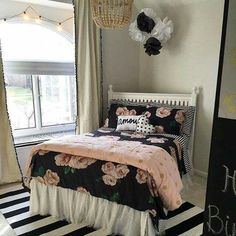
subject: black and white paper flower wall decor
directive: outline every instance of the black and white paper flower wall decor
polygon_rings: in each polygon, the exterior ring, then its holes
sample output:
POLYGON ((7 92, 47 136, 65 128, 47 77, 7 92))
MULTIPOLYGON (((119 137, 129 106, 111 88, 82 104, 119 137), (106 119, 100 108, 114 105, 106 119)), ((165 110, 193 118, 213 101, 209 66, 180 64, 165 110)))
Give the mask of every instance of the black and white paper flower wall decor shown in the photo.
POLYGON ((163 21, 158 17, 157 18, 156 12, 152 10, 154 9, 149 8, 145 8, 141 10, 134 22, 130 24, 129 29, 129 34, 132 39, 139 42, 143 43, 145 50, 145 51, 149 56, 153 55, 157 55, 160 54, 160 50, 171 37, 171 35, 173 31, 173 22, 166 17, 165 17, 163 21))

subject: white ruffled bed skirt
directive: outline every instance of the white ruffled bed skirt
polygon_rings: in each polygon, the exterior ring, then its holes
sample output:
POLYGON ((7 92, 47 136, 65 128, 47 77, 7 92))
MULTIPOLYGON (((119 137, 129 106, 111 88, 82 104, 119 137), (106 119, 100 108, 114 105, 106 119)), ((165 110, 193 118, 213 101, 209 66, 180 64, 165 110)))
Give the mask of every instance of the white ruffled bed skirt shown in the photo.
MULTIPOLYGON (((50 214, 54 217, 61 219, 65 219, 70 222, 79 224, 84 223, 96 229, 105 229, 109 234, 113 233, 128 236, 153 236, 158 234, 153 227, 153 224, 148 212, 144 212, 136 210, 127 206, 118 204, 110 201, 92 196, 86 193, 76 191, 69 189, 53 186, 48 186, 40 183, 34 179, 32 179, 30 185, 31 190, 30 201, 30 211, 35 214, 46 215, 50 214)), ((161 222, 163 228, 163 222, 161 222)))

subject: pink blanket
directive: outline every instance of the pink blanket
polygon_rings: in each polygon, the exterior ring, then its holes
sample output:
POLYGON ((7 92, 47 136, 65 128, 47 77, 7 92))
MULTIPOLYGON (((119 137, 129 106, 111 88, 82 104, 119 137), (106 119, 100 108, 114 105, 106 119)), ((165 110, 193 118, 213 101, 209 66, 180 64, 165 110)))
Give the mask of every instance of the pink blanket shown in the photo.
POLYGON ((32 150, 31 157, 37 152, 42 151, 52 151, 71 154, 74 155, 92 158, 105 161, 109 161, 133 166, 148 172, 153 178, 157 187, 159 195, 164 203, 164 207, 169 210, 173 210, 179 207, 182 203, 180 192, 183 187, 176 162, 165 150, 156 146, 141 144, 143 143, 136 141, 118 141, 116 136, 91 137, 82 135, 74 135, 56 139, 54 139, 35 146, 32 150))

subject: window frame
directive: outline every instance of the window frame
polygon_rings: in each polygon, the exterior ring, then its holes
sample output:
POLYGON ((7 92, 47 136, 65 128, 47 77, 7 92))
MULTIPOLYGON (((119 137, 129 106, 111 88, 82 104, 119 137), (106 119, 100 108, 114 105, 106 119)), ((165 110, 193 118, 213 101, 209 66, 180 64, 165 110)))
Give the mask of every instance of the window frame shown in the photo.
POLYGON ((71 76, 75 76, 74 63, 70 62, 36 62, 14 61, 3 61, 4 66, 5 74, 14 75, 18 74, 27 75, 31 76, 33 87, 33 103, 35 118, 35 128, 25 128, 13 130, 13 134, 14 138, 19 138, 29 136, 46 134, 60 132, 71 131, 75 130, 75 122, 71 123, 50 125, 48 126, 43 126, 42 121, 40 101, 39 86, 39 82, 37 77, 41 75, 58 75, 71 76))
POLYGON ((4 69, 6 74, 13 74, 34 75, 65 75, 74 76, 75 74, 75 69, 74 62, 53 62, 27 61, 5 61, 3 62, 4 66, 4 69))
MULTIPOLYGON (((68 62, 61 62, 27 61, 3 61, 4 71, 5 74, 13 74, 36 75, 61 75, 76 76, 75 69, 75 57, 74 61, 68 62)), ((36 128, 26 128, 19 130, 12 130, 14 138, 18 138, 37 135, 49 134, 58 132, 75 131, 76 125, 76 121, 73 123, 64 125, 63 124, 52 126, 43 127, 43 129, 40 129, 37 127, 36 118, 37 115, 35 113, 35 124, 36 128)), ((70 32, 63 29, 62 31, 58 32, 54 24, 45 21, 41 26, 42 26, 55 32, 67 39, 74 46, 74 35, 70 32)), ((20 17, 18 17, 11 21, 6 24, 13 24, 17 23, 39 25, 32 19, 28 20, 27 22, 20 17)), ((33 95, 33 102, 35 105, 34 93, 33 95)), ((78 92, 76 87, 76 93, 78 92)), ((75 111, 75 113, 77 109, 77 105, 75 111)))

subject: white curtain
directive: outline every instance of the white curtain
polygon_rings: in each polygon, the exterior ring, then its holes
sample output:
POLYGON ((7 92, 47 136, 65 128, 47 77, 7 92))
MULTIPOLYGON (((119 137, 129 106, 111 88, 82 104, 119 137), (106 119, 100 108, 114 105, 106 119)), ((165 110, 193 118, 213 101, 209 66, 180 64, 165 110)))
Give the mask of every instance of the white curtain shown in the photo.
POLYGON ((6 94, 4 80, 3 66, 2 62, 1 47, 0 48, 0 184, 10 183, 13 182, 20 181, 21 179, 21 175, 18 163, 14 146, 13 141, 11 130, 10 123, 8 118, 6 100, 6 94))
POLYGON ((78 116, 77 121, 77 133, 83 133, 92 131, 98 129, 101 115, 101 68, 100 35, 100 30, 98 29, 93 21, 91 11, 90 0, 74 0, 75 22, 75 42, 76 64, 77 93, 77 112, 78 116))

